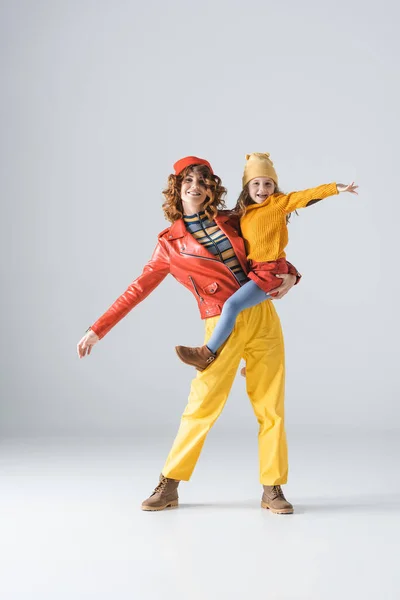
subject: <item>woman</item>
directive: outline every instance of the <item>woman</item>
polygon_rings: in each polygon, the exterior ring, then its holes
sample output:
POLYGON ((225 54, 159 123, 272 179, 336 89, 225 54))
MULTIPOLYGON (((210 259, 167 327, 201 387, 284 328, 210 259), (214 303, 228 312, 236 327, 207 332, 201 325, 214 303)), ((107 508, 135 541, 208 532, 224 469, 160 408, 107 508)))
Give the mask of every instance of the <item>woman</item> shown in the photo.
MULTIPOLYGON (((241 313, 232 334, 222 349, 215 364, 211 364, 192 381, 188 403, 183 414, 180 427, 154 492, 142 504, 142 510, 161 510, 178 506, 178 485, 181 480, 189 480, 198 459, 207 434, 224 407, 241 359, 245 358, 247 367, 247 391, 259 424, 259 437, 260 482, 264 487, 262 506, 278 513, 292 513, 294 507, 285 499, 280 485, 286 483, 288 472, 286 438, 284 426, 284 348, 280 322, 272 302, 264 302, 241 313)), ((208 161, 195 157, 185 157, 174 164, 174 173, 169 176, 163 207, 165 216, 173 224, 159 234, 157 245, 150 260, 145 266, 142 273, 98 320, 89 329, 77 345, 79 358, 89 355, 93 346, 135 306, 152 292, 169 273, 192 292, 198 302, 201 318, 206 320, 205 344, 216 325, 224 303, 247 279, 248 266, 244 244, 238 230, 238 219, 225 209, 224 198, 226 191, 208 161), (198 236, 199 226, 204 236, 198 236)), ((275 297, 282 297, 295 283, 300 276, 295 268, 289 264, 289 274, 281 275, 283 281, 275 297)))

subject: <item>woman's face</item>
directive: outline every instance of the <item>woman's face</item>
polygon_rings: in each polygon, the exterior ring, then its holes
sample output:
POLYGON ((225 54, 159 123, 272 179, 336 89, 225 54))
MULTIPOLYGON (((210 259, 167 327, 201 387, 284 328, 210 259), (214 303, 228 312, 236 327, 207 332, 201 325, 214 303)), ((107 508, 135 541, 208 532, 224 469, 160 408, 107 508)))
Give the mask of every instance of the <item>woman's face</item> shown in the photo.
POLYGON ((184 208, 187 207, 192 212, 196 212, 201 209, 210 194, 202 175, 194 169, 188 172, 184 178, 181 185, 181 198, 184 208))
POLYGON ((258 177, 253 179, 249 182, 248 187, 249 194, 252 200, 257 203, 261 203, 267 198, 274 193, 275 187, 275 182, 271 178, 265 177, 258 177))

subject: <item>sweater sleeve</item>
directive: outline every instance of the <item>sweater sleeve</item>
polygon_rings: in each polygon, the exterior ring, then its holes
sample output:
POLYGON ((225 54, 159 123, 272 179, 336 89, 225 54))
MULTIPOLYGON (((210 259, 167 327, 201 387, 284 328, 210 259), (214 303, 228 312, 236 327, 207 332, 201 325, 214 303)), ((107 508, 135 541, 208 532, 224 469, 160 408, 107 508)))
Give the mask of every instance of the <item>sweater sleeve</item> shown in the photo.
POLYGON ((118 297, 114 303, 109 308, 89 329, 93 330, 101 339, 123 318, 138 304, 148 296, 162 281, 170 271, 170 263, 168 251, 163 245, 160 239, 151 258, 144 267, 141 275, 133 281, 122 295, 118 297))
POLYGON ((337 186, 335 182, 334 183, 326 184, 313 188, 305 190, 277 196, 275 200, 275 205, 280 208, 286 213, 289 213, 297 209, 306 207, 310 203, 338 194, 337 186))

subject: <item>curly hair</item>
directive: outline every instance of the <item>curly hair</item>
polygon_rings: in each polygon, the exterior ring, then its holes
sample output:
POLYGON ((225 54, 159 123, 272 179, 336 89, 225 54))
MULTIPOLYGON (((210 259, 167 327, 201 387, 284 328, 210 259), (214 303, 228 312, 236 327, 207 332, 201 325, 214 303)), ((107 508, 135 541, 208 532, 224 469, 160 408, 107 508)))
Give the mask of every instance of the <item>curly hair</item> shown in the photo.
MULTIPOLYGON (((252 205, 257 203, 252 200, 250 195, 248 187, 250 182, 245 185, 245 186, 239 196, 236 204, 233 210, 234 213, 241 217, 246 213, 247 206, 252 205)), ((275 184, 274 194, 284 194, 279 188, 277 184, 275 184)), ((289 223, 290 219, 292 213, 286 215, 286 223, 289 223)))
POLYGON ((203 209, 210 220, 214 219, 219 210, 225 209, 226 207, 224 198, 226 194, 226 190, 222 185, 221 179, 217 175, 213 175, 207 166, 203 165, 193 165, 185 168, 179 175, 169 174, 167 188, 163 190, 163 194, 166 199, 162 205, 164 213, 166 219, 172 223, 183 217, 184 212, 181 197, 181 190, 182 182, 189 172, 194 171, 203 177, 209 197, 204 204, 203 209))

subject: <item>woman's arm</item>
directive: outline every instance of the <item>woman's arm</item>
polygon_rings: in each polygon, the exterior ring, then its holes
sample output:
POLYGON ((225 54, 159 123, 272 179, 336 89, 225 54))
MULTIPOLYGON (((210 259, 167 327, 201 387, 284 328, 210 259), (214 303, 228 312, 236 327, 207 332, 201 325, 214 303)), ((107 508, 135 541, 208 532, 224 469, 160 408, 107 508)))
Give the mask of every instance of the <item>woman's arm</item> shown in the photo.
POLYGON ((157 287, 170 271, 170 263, 168 250, 164 246, 160 239, 151 258, 144 268, 142 274, 131 283, 126 290, 94 324, 89 328, 101 339, 123 318, 138 304, 143 300, 157 287))
POLYGON ((273 296, 274 300, 283 298, 293 286, 297 284, 300 280, 302 276, 298 271, 297 268, 288 261, 287 260, 288 269, 288 273, 278 274, 275 276, 283 280, 280 286, 269 291, 269 295, 273 296))
POLYGON ((295 266, 293 265, 288 261, 286 261, 288 266, 288 273, 289 275, 293 275, 295 276, 294 283, 293 285, 297 285, 299 282, 302 276, 295 266))

